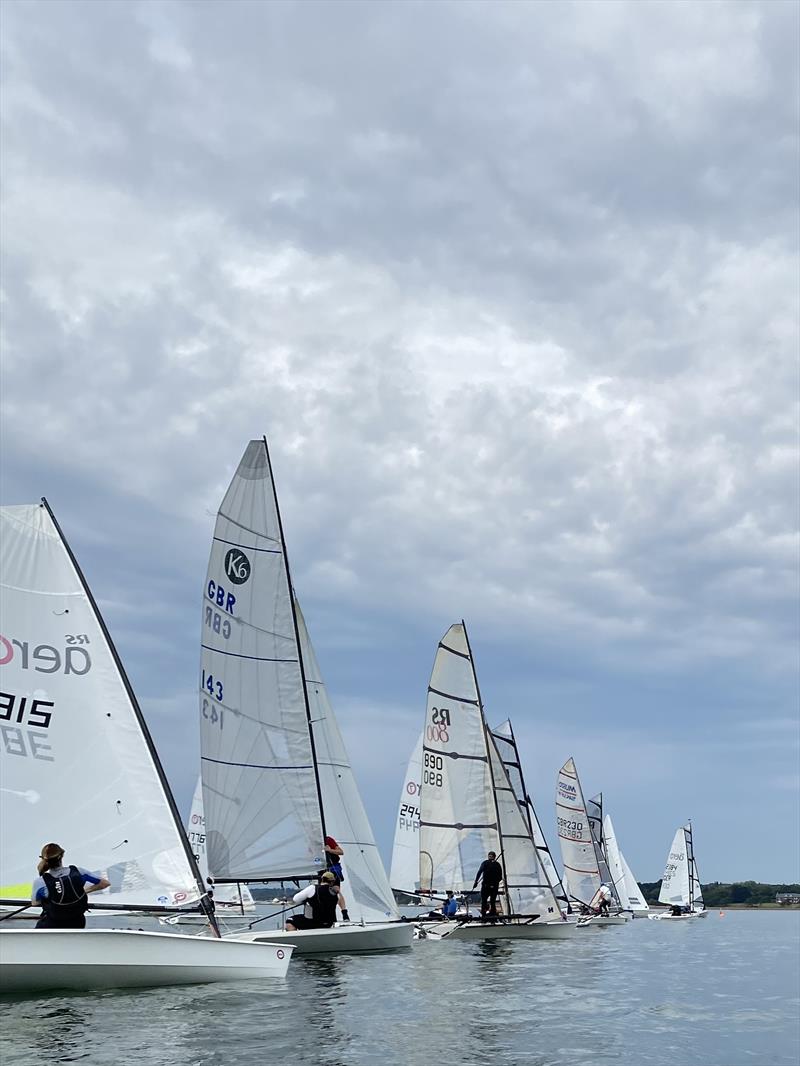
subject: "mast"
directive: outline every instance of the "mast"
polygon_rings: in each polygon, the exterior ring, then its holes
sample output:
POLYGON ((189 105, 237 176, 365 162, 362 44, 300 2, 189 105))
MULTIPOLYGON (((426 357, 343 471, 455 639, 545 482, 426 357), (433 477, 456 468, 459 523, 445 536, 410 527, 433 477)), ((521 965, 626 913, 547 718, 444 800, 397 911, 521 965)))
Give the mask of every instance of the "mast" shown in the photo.
POLYGON ((196 881, 200 894, 200 908, 207 917, 216 936, 221 936, 217 922, 208 900, 207 891, 196 859, 183 826, 177 806, 147 725, 135 694, 111 636, 89 586, 62 530, 46 498, 42 496, 41 503, 50 518, 85 593, 118 671, 155 769, 171 814, 177 828, 179 837, 190 869, 196 881))
POLYGON ((267 439, 262 437, 266 456, 278 524, 291 609, 300 671, 302 680, 303 697, 306 714, 317 795, 323 841, 323 848, 326 835, 324 811, 320 778, 314 737, 313 722, 308 698, 307 681, 302 652, 288 557, 281 516, 267 439))
MULTIPOLYGON (((496 829, 499 841, 501 860, 504 853, 504 849, 501 818, 497 800, 496 785, 492 763, 491 754, 489 750, 490 734, 486 721, 482 699, 467 629, 464 619, 462 623, 473 677, 478 698, 478 704, 482 723, 484 744, 492 787, 492 796, 496 819, 496 829)), ((508 886, 508 882, 504 872, 503 882, 506 902, 506 913, 509 917, 512 911, 511 898, 508 886)))

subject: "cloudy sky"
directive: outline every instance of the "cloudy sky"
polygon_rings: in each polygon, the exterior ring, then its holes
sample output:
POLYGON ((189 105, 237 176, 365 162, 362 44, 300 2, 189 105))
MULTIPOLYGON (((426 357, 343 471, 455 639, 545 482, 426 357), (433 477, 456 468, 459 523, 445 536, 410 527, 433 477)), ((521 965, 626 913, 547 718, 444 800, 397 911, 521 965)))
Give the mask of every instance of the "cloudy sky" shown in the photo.
POLYGON ((467 619, 489 719, 513 716, 535 801, 552 838, 557 767, 573 754, 587 792, 603 790, 628 859, 641 880, 658 879, 676 824, 693 817, 702 879, 798 880, 798 9, 797 3, 503 3, 14 2, 2 4, 3 217, 2 502, 48 497, 87 574, 130 673, 181 805, 186 810, 199 759, 196 700, 201 596, 215 509, 250 436, 269 435, 295 582, 380 843, 387 855, 404 764, 420 727, 435 644, 452 621, 467 619))

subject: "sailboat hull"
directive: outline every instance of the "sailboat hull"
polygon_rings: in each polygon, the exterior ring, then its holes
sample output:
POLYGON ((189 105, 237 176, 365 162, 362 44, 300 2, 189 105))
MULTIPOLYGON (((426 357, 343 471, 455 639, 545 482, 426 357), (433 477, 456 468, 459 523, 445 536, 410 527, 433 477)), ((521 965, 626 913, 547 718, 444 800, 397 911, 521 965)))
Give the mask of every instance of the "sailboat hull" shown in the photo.
POLYGON ((63 989, 80 990, 185 985, 285 977, 292 952, 291 944, 244 944, 222 939, 133 930, 12 930, 0 932, 0 993, 63 989))
POLYGON ((420 928, 433 939, 480 940, 508 939, 521 940, 558 940, 569 939, 574 935, 576 926, 572 923, 558 921, 539 924, 538 922, 528 923, 523 922, 493 923, 476 921, 463 923, 443 922, 423 924, 420 928))
POLYGON ((413 925, 409 922, 390 922, 365 925, 343 925, 330 928, 289 931, 266 930, 262 932, 234 933, 224 939, 246 942, 281 944, 285 943, 293 946, 295 955, 340 954, 357 954, 389 951, 411 947, 413 940, 413 925))
POLYGON ((625 925, 629 919, 623 915, 613 915, 605 916, 597 915, 583 918, 579 918, 576 924, 578 928, 613 926, 620 925, 625 925))
POLYGON ((682 921, 707 917, 708 910, 692 912, 688 914, 674 915, 667 913, 647 916, 652 920, 682 921))

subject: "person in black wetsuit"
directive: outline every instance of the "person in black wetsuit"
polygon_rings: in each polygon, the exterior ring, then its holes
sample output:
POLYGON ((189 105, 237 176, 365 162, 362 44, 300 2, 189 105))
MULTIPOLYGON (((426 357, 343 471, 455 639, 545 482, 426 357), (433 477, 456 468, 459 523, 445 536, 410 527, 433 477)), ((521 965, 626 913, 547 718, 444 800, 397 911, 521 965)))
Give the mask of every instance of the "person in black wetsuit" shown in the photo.
POLYGON ((304 903, 304 913, 287 918, 286 929, 291 932, 299 929, 330 928, 335 924, 337 905, 341 910, 342 920, 350 921, 344 897, 335 875, 330 870, 322 873, 318 884, 309 886, 294 895, 293 902, 297 904, 304 903))
POLYGON ((39 875, 33 885, 32 901, 42 905, 42 914, 36 924, 36 929, 84 929, 86 924, 85 914, 88 907, 87 894, 109 887, 109 881, 80 867, 63 865, 64 849, 55 843, 49 843, 42 848, 37 869, 39 875))
POLYGON ((497 899, 500 883, 503 878, 503 870, 501 865, 497 860, 495 851, 489 851, 486 859, 481 864, 476 874, 473 890, 477 887, 479 881, 481 881, 481 915, 483 919, 488 915, 492 917, 497 917, 497 899))

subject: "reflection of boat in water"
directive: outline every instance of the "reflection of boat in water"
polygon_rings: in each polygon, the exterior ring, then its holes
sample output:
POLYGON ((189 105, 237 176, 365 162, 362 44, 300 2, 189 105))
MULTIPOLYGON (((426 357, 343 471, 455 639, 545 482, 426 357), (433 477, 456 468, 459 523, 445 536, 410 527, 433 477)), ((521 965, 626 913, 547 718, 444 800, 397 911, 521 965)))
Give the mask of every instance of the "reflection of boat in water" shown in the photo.
POLYGON ((83 989, 186 984, 285 975, 291 951, 267 943, 255 948, 209 936, 184 937, 165 932, 94 928, 103 911, 156 915, 172 909, 194 909, 207 927, 214 922, 207 905, 204 885, 135 696, 90 591, 46 501, 41 504, 0 508, 0 573, 3 617, 15 640, 3 642, 2 671, 6 724, 0 758, 4 794, 0 809, 0 901, 8 907, 31 905, 31 841, 68 841, 69 857, 105 875, 111 887, 91 896, 92 917, 86 929, 0 929, 0 986, 4 992, 33 989, 83 989), (33 693, 28 669, 35 661, 38 672, 33 693), (35 781, 35 800, 27 798, 35 781))
MULTIPOLYGON (((227 883, 272 883, 313 880, 325 867, 325 836, 330 833, 343 847, 344 891, 351 922, 290 932, 254 922, 248 931, 232 934, 236 939, 294 944, 299 953, 382 951, 411 945, 412 927, 400 920, 297 599, 293 594, 278 504, 265 439, 250 442, 219 508, 207 572, 203 610, 200 702, 201 766, 208 866, 217 886, 227 883)), ((282 928, 291 904, 276 918, 282 928)))
POLYGON ((462 939, 562 939, 572 935, 575 927, 562 921, 558 902, 542 866, 540 857, 496 741, 486 724, 473 660, 464 622, 451 626, 438 646, 429 686, 423 743, 419 839, 420 889, 441 896, 449 889, 458 895, 470 891, 475 873, 490 850, 502 858, 503 880, 499 898, 503 915, 497 918, 458 920, 437 923, 425 928, 429 935, 462 939))
POLYGON ((659 920, 687 920, 706 917, 708 912, 705 908, 694 851, 692 826, 690 821, 677 830, 670 849, 659 894, 659 902, 669 905, 668 911, 650 917, 659 920))

